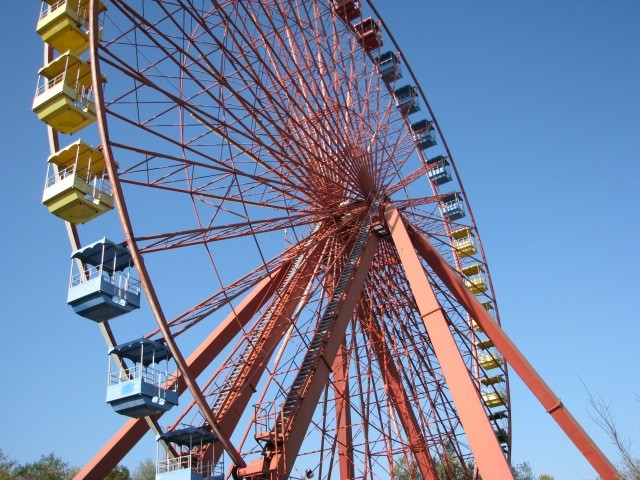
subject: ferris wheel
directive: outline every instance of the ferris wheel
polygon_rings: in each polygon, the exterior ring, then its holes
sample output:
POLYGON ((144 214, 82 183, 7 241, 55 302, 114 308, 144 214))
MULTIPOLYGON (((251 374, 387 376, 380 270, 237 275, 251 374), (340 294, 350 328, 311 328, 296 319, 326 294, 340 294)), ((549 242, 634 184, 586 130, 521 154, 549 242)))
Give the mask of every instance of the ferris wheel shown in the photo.
MULTIPOLYGON (((454 160, 426 98, 399 46, 372 3, 353 0, 212 1, 208 0, 44 0, 37 28, 48 52, 32 108, 49 128, 52 149, 42 203, 68 224, 74 252, 68 302, 77 314, 96 322, 106 339, 112 364, 107 400, 117 413, 131 418, 77 478, 97 478, 109 472, 150 428, 159 436, 158 478, 321 478, 364 479, 393 478, 402 470, 425 479, 464 478, 510 478, 511 418, 507 362, 534 379, 532 389, 551 413, 573 420, 502 332, 496 299, 478 230, 454 160), (143 297, 158 327, 133 339, 117 337, 118 324, 140 306, 143 297), (103 232, 102 238, 84 238, 84 229, 103 232)), ((586 447, 605 479, 610 465, 593 444, 586 447)))

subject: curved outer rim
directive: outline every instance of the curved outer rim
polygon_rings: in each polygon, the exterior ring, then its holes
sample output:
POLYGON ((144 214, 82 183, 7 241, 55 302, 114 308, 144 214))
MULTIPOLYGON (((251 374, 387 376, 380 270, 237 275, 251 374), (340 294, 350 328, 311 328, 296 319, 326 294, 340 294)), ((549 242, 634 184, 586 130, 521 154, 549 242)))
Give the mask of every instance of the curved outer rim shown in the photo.
POLYGON ((218 437, 221 443, 236 465, 243 467, 246 465, 241 455, 217 427, 213 414, 204 395, 187 367, 185 359, 177 345, 170 331, 163 311, 145 265, 144 260, 134 239, 133 230, 118 175, 110 144, 101 78, 102 79, 97 51, 99 40, 99 0, 90 0, 89 20, 90 40, 90 51, 92 79, 96 112, 99 134, 103 147, 106 168, 111 183, 114 199, 117 205, 118 215, 132 259, 137 268, 137 272, 151 310, 165 341, 175 360, 182 378, 197 404, 202 414, 218 437))
MULTIPOLYGON (((89 28, 90 32, 90 56, 99 136, 101 141, 108 175, 112 185, 114 198, 116 202, 120 223, 133 259, 136 264, 139 277, 150 307, 166 342, 174 357, 185 382, 198 404, 203 415, 211 425, 215 425, 211 411, 197 383, 189 373, 183 356, 173 338, 149 274, 144 263, 143 257, 134 239, 133 230, 118 175, 109 138, 99 62, 97 51, 99 41, 98 34, 99 19, 98 0, 90 0, 89 28)), ((478 246, 486 271, 486 275, 495 305, 496 319, 499 323, 499 313, 487 261, 473 213, 452 155, 444 136, 425 94, 405 57, 387 26, 370 0, 365 0, 385 31, 387 36, 401 57, 414 85, 416 86, 442 141, 442 145, 451 162, 457 183, 463 196, 468 213, 471 226, 477 233, 478 246)), ((505 377, 507 397, 509 457, 511 452, 511 407, 508 374, 508 370, 505 366, 505 377)), ((223 440, 227 451, 237 465, 244 466, 242 458, 231 444, 223 440)), ((426 163, 426 157, 417 149, 422 162, 426 163)), ((77 230, 73 227, 77 240, 77 230)), ((449 231, 447 222, 443 222, 449 231)))

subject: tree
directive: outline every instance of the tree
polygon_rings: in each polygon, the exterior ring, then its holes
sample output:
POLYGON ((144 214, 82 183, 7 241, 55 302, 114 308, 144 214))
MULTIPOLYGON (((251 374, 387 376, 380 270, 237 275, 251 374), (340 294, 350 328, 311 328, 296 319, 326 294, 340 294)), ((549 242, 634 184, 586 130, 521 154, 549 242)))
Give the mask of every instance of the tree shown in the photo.
POLYGON ((620 455, 622 462, 622 468, 618 473, 619 480, 640 480, 640 457, 635 457, 632 452, 631 447, 632 443, 630 439, 623 437, 618 428, 612 413, 610 403, 606 403, 599 394, 596 399, 587 388, 588 400, 594 412, 589 415, 595 423, 605 432, 620 455))
POLYGON ((531 467, 528 462, 524 462, 524 463, 516 465, 517 466, 511 468, 514 475, 514 480, 536 480, 536 476, 534 475, 531 467))
POLYGON ((156 474, 156 468, 155 464, 151 459, 147 458, 138 464, 132 476, 132 480, 155 480, 156 474))
POLYGON ((11 473, 17 462, 11 459, 0 449, 0 480, 11 480, 12 478, 11 473))
MULTIPOLYGON (((438 460, 434 460, 434 465, 438 479, 443 480, 473 480, 474 476, 474 466, 473 462, 469 462, 465 467, 458 458, 449 453, 447 453, 438 460)), ((394 469, 394 479, 399 480, 422 480, 422 477, 414 461, 408 462, 404 457, 396 462, 394 469)))
POLYGON ((131 480, 130 470, 126 466, 119 465, 106 476, 105 480, 131 480))
POLYGON ((41 457, 37 462, 14 466, 11 472, 11 478, 18 480, 70 480, 75 473, 75 469, 69 467, 68 463, 51 453, 41 457))

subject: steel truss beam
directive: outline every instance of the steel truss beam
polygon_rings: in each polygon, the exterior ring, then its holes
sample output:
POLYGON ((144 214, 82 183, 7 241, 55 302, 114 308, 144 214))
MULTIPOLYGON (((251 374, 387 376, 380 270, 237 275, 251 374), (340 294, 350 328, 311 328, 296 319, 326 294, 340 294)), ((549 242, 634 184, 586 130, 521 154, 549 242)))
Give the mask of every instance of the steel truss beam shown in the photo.
POLYGON ((450 329, 444 312, 436 297, 407 231, 404 222, 397 209, 389 206, 384 213, 394 243, 421 316, 453 398, 459 417, 480 472, 484 478, 505 480, 513 479, 513 475, 487 416, 480 396, 469 373, 450 329))
POLYGON ((246 345, 247 355, 243 356, 242 363, 237 365, 238 371, 234 379, 227 379, 227 393, 225 398, 215 409, 215 415, 224 434, 230 436, 237 426, 240 419, 245 412, 259 380, 263 375, 274 352, 291 324, 291 319, 297 306, 301 301, 305 301, 305 291, 312 279, 323 250, 322 245, 318 245, 303 262, 298 269, 294 266, 292 270, 296 269, 295 276, 291 278, 290 282, 283 282, 281 295, 275 294, 273 309, 266 312, 266 322, 258 337, 246 345))
MULTIPOLYGON (((413 246, 469 314, 473 317, 507 362, 514 370, 560 427, 602 478, 604 480, 616 480, 617 475, 615 468, 537 372, 479 301, 465 286, 459 275, 444 259, 428 240, 418 233, 416 229, 408 224, 408 231, 413 246)), ((389 210, 389 217, 393 216, 395 222, 402 224, 402 220, 396 210, 389 210)))
MULTIPOLYGON (((379 243, 379 236, 368 232, 365 243, 353 264, 353 273, 349 276, 336 305, 337 309, 331 316, 330 324, 325 332, 319 332, 323 338, 314 357, 314 368, 304 375, 305 380, 299 393, 295 395, 296 399, 295 405, 287 415, 284 423, 279 428, 283 430, 274 432, 274 450, 266 452, 264 457, 253 461, 245 468, 239 468, 236 473, 243 478, 269 478, 275 480, 288 477, 291 471, 320 398, 331 373, 339 348, 343 344, 347 327, 363 289, 364 283, 379 243)), ((368 230, 368 223, 364 228, 368 230)))

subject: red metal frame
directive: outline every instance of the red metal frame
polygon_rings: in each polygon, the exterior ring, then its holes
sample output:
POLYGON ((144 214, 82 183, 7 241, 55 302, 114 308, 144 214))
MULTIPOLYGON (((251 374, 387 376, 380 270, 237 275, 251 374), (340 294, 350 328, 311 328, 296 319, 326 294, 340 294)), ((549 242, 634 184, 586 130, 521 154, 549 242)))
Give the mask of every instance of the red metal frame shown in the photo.
POLYGON ((309 374, 294 410, 281 431, 282 435, 276 429, 274 436, 273 450, 268 449, 263 458, 251 463, 248 467, 238 469, 238 475, 249 478, 263 478, 266 474, 270 479, 287 478, 291 471, 321 395, 332 371, 332 367, 339 349, 343 342, 347 325, 352 316, 379 242, 379 238, 375 235, 370 234, 355 266, 355 270, 349 281, 344 295, 325 338, 316 355, 317 361, 314 368, 309 374))
POLYGON ((336 399, 336 422, 338 426, 337 438, 339 453, 339 465, 342 479, 351 480, 355 478, 355 474, 353 453, 353 438, 351 428, 351 412, 349 386, 349 353, 344 342, 340 347, 332 367, 334 388, 336 399))
MULTIPOLYGON (((289 476, 319 402, 326 411, 331 391, 335 409, 332 426, 318 428, 323 434, 335 434, 333 448, 342 479, 363 476, 356 459, 376 441, 384 444, 388 472, 393 472, 397 445, 402 444, 404 459, 410 450, 424 479, 436 479, 432 457, 443 451, 444 441, 453 441, 458 461, 469 458, 458 440, 461 421, 477 462, 486 478, 513 478, 478 393, 477 379, 470 376, 468 365, 476 353, 451 334, 473 335, 451 319, 461 305, 472 315, 508 360, 517 364, 546 408, 567 431, 579 434, 579 447, 607 480, 610 466, 560 403, 465 287, 449 264, 461 267, 461 259, 443 242, 448 261, 419 232, 437 229, 434 238, 446 238, 456 226, 438 216, 439 189, 431 183, 434 195, 416 199, 407 191, 425 176, 426 158, 407 134, 407 121, 393 107, 393 88, 378 80, 373 56, 348 43, 353 31, 335 13, 304 2, 288 10, 280 4, 230 2, 232 9, 213 1, 216 14, 207 21, 187 3, 157 3, 164 16, 143 15, 125 0, 114 0, 114 9, 130 22, 145 45, 154 45, 159 57, 131 70, 118 55, 119 41, 98 45, 98 0, 91 0, 90 48, 100 136, 122 226, 158 328, 147 336, 163 335, 179 366, 179 391, 188 389, 195 399, 173 427, 194 409, 217 434, 237 466, 244 467, 245 440, 236 448, 230 440, 260 378, 278 384, 275 373, 266 374, 268 362, 288 328, 298 329, 294 312, 300 304, 327 299, 335 286, 329 279, 340 273, 354 234, 371 220, 372 197, 384 193, 401 197, 386 211, 391 243, 371 233, 317 356, 291 416, 276 429, 265 457, 238 472, 255 478, 289 476), (150 253, 195 246, 205 249, 214 269, 218 266, 207 248, 225 240, 253 237, 261 257, 260 234, 321 224, 319 235, 310 237, 307 262, 290 285, 284 280, 292 262, 286 254, 267 262, 240 280, 173 320, 166 321, 143 260, 150 253), (188 196, 193 202, 197 228, 135 236, 122 191, 123 184, 188 196), (211 407, 219 396, 212 386, 238 358, 251 333, 246 333, 209 383, 196 384, 196 379, 257 315, 270 299, 277 312, 259 339, 242 374, 233 380, 232 393, 217 412, 211 407), (256 287, 186 360, 173 339, 232 299, 215 303, 239 285, 247 285, 265 275, 256 287), (155 138, 160 145, 124 145, 108 137, 107 115, 135 131, 155 138), (133 82, 114 95, 111 105, 104 102, 100 63, 133 82), (428 280, 416 249, 458 300, 441 300, 428 280), (198 139, 217 135, 228 152, 220 157, 198 148, 198 139), (134 94, 141 101, 131 119, 118 112, 118 100, 134 94), (153 123, 172 109, 178 119, 171 135, 153 123), (402 385, 413 369, 418 371, 419 393, 402 385), (418 213, 418 229, 404 223, 399 210, 418 213), (385 432, 374 438, 368 424, 376 414, 385 432), (363 304, 375 297, 385 304, 383 310, 363 310, 363 304), (378 395, 382 395, 395 413, 384 418, 378 395), (117 173, 114 152, 126 152, 126 163, 117 173), (181 6, 189 20, 181 24, 171 9, 181 6), (402 427, 404 438, 394 444, 391 427, 402 427), (222 26, 233 34, 222 41, 214 30, 222 26), (172 64, 164 81, 158 64, 172 64), (208 57, 214 52, 223 56, 218 65, 208 57), (438 368, 445 374, 450 390, 440 381, 438 368), (316 281, 315 290, 307 295, 304 288, 316 281), (263 208, 255 218, 246 209, 263 208), (198 208, 210 208, 209 216, 199 214, 198 208), (145 116, 143 111, 151 105, 160 105, 145 116), (193 122, 203 128, 193 137, 193 122), (375 378, 382 387, 364 383, 375 378), (352 425, 360 420, 362 434, 352 425), (196 35, 206 36, 200 45, 196 35)), ((105 476, 150 427, 159 430, 155 419, 130 420, 76 477, 85 479, 105 476)), ((431 108, 422 95, 446 151, 451 156, 431 108)), ((317 322, 323 314, 319 306, 310 314, 317 322)), ((106 325, 107 342, 116 342, 106 325)), ((453 163, 458 190, 463 190, 453 163)), ((480 242, 480 261, 486 265, 480 242)))
POLYGON ((512 473, 486 414, 479 393, 459 352, 445 316, 412 244, 399 212, 392 207, 385 211, 386 221, 406 274, 419 310, 448 384, 461 421, 480 472, 487 478, 504 479, 513 479, 512 473))

